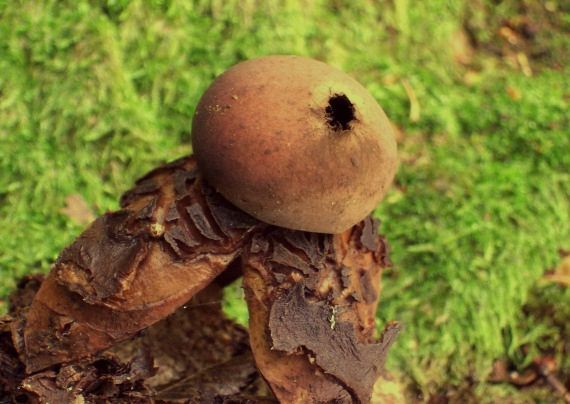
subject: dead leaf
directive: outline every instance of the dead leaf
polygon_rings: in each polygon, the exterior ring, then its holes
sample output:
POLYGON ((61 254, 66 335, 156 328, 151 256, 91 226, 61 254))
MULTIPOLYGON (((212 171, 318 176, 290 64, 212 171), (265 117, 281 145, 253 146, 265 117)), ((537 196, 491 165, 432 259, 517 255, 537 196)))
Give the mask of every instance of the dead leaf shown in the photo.
POLYGON ((472 62, 474 51, 470 43, 468 36, 464 30, 459 30, 461 31, 456 32, 452 40, 451 44, 454 58, 457 63, 464 65, 468 65, 472 62))
POLYGON ((508 362, 503 359, 497 359, 493 364, 493 368, 488 380, 493 383, 498 383, 509 382, 510 380, 509 372, 508 367, 508 362))
POLYGON ((510 365, 505 359, 498 359, 493 364, 493 368, 488 380, 490 383, 509 383, 518 386, 526 386, 532 384, 538 379, 539 375, 537 371, 534 367, 529 367, 520 372, 509 369, 510 365))
POLYGON ((529 60, 526 54, 522 52, 518 52, 516 56, 517 60, 518 63, 524 75, 528 77, 531 77, 533 73, 531 68, 530 65, 529 60))
POLYGON ((517 101, 521 99, 522 97, 520 90, 517 89, 517 88, 510 86, 508 86, 506 90, 506 91, 508 95, 512 100, 517 101))
POLYGON ((508 26, 504 26, 499 29, 499 30, 498 34, 509 43, 512 45, 516 45, 519 44, 520 40, 519 34, 508 26))
POLYGON ((562 258, 562 259, 559 265, 555 268, 553 272, 545 275, 544 278, 549 281, 557 283, 564 286, 570 286, 570 256, 566 256, 562 258))
POLYGON ((67 196, 65 200, 66 206, 59 211, 64 214, 72 220, 75 224, 82 225, 88 224, 94 220, 95 216, 94 214, 81 195, 77 194, 72 194, 67 196))

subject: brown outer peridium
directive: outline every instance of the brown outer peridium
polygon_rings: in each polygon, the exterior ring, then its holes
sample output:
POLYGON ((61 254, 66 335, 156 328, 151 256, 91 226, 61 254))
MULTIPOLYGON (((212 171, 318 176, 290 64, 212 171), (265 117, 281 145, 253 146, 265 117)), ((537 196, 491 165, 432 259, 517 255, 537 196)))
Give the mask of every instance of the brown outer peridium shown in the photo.
POLYGON ((29 374, 63 362, 71 362, 93 354, 130 337, 169 315, 209 284, 240 254, 244 244, 256 228, 265 226, 231 205, 202 182, 193 157, 187 157, 160 167, 143 176, 122 198, 120 211, 106 214, 95 221, 71 245, 64 249, 33 300, 22 321, 11 323, 14 343, 29 374))
POLYGON ((374 385, 381 374, 388 350, 399 330, 399 324, 390 321, 379 339, 375 339, 375 315, 379 300, 381 271, 389 264, 386 240, 376 233, 377 223, 368 218, 341 234, 329 235, 297 232, 285 229, 272 228, 261 237, 254 236, 243 254, 244 289, 250 315, 249 322, 250 342, 257 366, 280 402, 297 403, 350 402, 357 403, 370 403, 374 385))
POLYGON ((215 80, 200 100, 193 120, 192 133, 193 149, 203 175, 218 191, 234 204, 255 217, 265 222, 287 228, 324 233, 339 233, 349 228, 369 214, 383 197, 395 174, 397 166, 397 150, 392 128, 384 112, 366 89, 348 75, 321 62, 299 56, 269 56, 241 63, 231 68, 215 80), (327 110, 331 97, 346 96, 353 107, 354 119, 350 120, 347 130, 332 126, 327 110))

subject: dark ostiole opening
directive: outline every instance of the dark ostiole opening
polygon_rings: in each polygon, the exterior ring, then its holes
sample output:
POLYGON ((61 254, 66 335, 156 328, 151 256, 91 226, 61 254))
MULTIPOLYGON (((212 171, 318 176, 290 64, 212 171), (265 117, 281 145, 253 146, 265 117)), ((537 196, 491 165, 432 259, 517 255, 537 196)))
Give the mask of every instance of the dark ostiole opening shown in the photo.
POLYGON ((328 123, 335 131, 348 130, 351 128, 350 124, 355 118, 355 111, 354 106, 346 95, 342 94, 334 94, 329 100, 329 104, 325 109, 328 123))

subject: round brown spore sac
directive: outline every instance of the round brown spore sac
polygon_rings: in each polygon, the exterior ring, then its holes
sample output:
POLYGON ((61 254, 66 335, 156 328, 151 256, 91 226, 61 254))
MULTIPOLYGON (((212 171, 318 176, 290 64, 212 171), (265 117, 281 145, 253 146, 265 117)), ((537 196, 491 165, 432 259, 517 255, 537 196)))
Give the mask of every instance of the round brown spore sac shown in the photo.
POLYGON ((367 90, 348 75, 319 61, 297 56, 268 56, 235 65, 216 79, 202 97, 197 107, 192 126, 192 144, 201 172, 218 191, 234 204, 263 222, 294 229, 325 233, 340 233, 361 220, 372 211, 384 195, 395 174, 397 166, 397 150, 392 128, 384 112, 367 90))

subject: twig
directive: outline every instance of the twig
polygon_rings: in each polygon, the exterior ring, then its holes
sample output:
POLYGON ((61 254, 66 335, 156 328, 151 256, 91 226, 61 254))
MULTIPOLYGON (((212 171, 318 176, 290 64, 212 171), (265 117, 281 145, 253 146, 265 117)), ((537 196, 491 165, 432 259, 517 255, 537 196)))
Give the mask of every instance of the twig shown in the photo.
POLYGON ((410 102, 410 106, 409 117, 412 122, 417 122, 420 118, 420 105, 418 99, 414 90, 410 83, 407 79, 403 79, 402 84, 408 97, 410 102))
POLYGON ((538 367, 540 373, 546 380, 549 385, 562 396, 566 403, 570 403, 570 393, 563 383, 558 379, 554 373, 552 373, 547 364, 540 364, 538 367))

